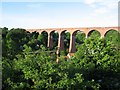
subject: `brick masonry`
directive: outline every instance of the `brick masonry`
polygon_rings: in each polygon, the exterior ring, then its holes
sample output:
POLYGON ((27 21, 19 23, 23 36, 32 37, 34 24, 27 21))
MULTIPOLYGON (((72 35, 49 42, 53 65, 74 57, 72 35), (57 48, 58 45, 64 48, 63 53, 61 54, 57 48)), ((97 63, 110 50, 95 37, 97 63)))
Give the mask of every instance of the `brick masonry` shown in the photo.
POLYGON ((53 32, 58 32, 59 36, 58 41, 58 50, 64 50, 63 33, 66 31, 70 33, 70 42, 69 49, 69 53, 74 53, 76 51, 75 46, 75 36, 78 30, 79 31, 83 31, 81 32, 85 33, 86 37, 87 38, 92 31, 95 30, 96 30, 100 33, 101 37, 104 37, 108 31, 112 30, 116 30, 116 31, 120 32, 118 27, 85 27, 81 28, 52 28, 38 29, 25 29, 31 33, 35 31, 40 33, 38 34, 40 34, 44 31, 48 33, 48 45, 47 45, 50 49, 52 47, 52 43, 51 34, 53 32))

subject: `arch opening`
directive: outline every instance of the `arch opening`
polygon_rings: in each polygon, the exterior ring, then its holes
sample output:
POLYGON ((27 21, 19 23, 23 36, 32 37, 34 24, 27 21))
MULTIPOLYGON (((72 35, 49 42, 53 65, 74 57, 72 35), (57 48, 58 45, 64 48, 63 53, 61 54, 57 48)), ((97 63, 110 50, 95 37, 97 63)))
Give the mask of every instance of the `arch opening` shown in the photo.
POLYGON ((76 35, 75 46, 77 52, 79 45, 83 44, 85 39, 86 39, 86 36, 84 32, 82 31, 77 31, 75 37, 76 35))
POLYGON ((63 30, 65 31, 61 32, 60 36, 61 38, 61 50, 63 50, 59 53, 62 55, 67 55, 69 51, 70 39, 70 34, 67 30, 63 30))
POLYGON ((101 35, 99 31, 95 30, 91 30, 91 32, 90 30, 87 36, 87 37, 96 38, 101 37, 101 35))
POLYGON ((84 41, 86 36, 84 32, 80 30, 77 30, 72 33, 72 38, 71 36, 72 40, 72 43, 70 44, 72 44, 70 48, 70 51, 68 52, 75 53, 77 50, 79 45, 81 45, 84 41))
POLYGON ((50 44, 52 44, 50 49, 52 50, 56 49, 54 50, 57 50, 58 44, 58 40, 59 36, 58 32, 54 30, 54 32, 53 30, 50 34, 50 37, 52 41, 52 43, 50 44))
POLYGON ((37 37, 39 44, 39 46, 43 45, 43 46, 47 47, 48 39, 48 33, 46 31, 43 31, 43 33, 42 31, 40 35, 39 33, 38 39, 37 37))
POLYGON ((120 47, 120 33, 117 31, 113 29, 111 29, 107 31, 104 36, 106 41, 107 42, 111 42, 115 45, 120 47))

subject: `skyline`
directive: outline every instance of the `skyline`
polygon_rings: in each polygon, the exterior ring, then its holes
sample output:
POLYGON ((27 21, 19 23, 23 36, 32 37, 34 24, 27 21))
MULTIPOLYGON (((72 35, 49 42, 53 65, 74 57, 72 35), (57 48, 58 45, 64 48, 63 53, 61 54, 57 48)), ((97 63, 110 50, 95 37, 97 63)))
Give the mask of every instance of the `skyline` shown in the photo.
POLYGON ((2 27, 15 28, 23 28, 27 29, 31 28, 35 29, 44 28, 62 28, 87 27, 105 27, 114 26, 118 26, 118 0, 111 0, 107 1, 101 0, 96 1, 94 0, 81 0, 81 2, 2 2, 2 10, 0 14, 2 16, 1 25, 2 27))

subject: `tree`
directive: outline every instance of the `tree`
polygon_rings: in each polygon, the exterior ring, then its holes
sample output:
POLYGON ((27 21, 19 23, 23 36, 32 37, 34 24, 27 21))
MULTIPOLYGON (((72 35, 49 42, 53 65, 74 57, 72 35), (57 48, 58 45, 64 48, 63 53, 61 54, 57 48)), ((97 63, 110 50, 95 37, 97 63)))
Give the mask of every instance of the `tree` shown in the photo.
POLYGON ((84 44, 78 48, 78 50, 75 54, 75 55, 72 60, 76 61, 77 62, 78 62, 81 67, 83 75, 88 80, 92 80, 93 78, 95 82, 99 83, 99 84, 101 88, 99 89, 104 90, 102 89, 111 90, 109 89, 114 90, 118 90, 120 88, 119 83, 120 85, 120 76, 119 78, 120 72, 120 52, 117 48, 113 46, 111 42, 106 42, 105 39, 98 38, 94 39, 93 38, 90 38, 86 39, 84 44))
POLYGON ((2 34, 1 38, 2 36, 2 56, 4 57, 8 56, 5 54, 7 54, 7 50, 8 50, 6 43, 7 44, 6 40, 6 36, 8 32, 8 28, 4 27, 5 28, 1 28, 2 34))
POLYGON ((83 44, 86 38, 85 35, 85 33, 79 32, 77 32, 76 35, 76 43, 75 41, 76 45, 76 49, 78 49, 79 45, 83 44))
POLYGON ((52 47, 53 51, 55 49, 57 49, 58 44, 58 40, 59 34, 55 32, 53 32, 52 35, 52 41, 53 49, 52 47))
POLYGON ((111 42, 116 46, 119 48, 120 48, 120 33, 119 32, 114 30, 112 30, 108 31, 105 35, 105 38, 107 42, 111 42))
MULTIPOLYGON (((78 45, 78 50, 73 57, 72 57, 68 60, 66 60, 64 56, 57 57, 56 53, 47 51, 46 45, 47 39, 47 33, 42 34, 38 35, 37 33, 32 34, 32 37, 30 36, 31 34, 23 30, 15 29, 13 29, 9 31, 5 30, 5 33, 3 33, 4 38, 2 38, 6 41, 7 51, 5 54, 7 55, 2 58, 3 72, 3 86, 2 84, 3 90, 29 90, 33 89, 38 90, 79 90, 77 89, 84 90, 118 90, 120 87, 120 52, 114 44, 109 41, 105 40, 105 38, 91 37, 84 40, 82 36, 81 37, 84 42, 80 45, 78 45), (35 47, 38 43, 40 49, 36 49, 35 47), (23 46, 22 50, 19 49, 19 46, 23 46), (56 63, 56 59, 60 60, 58 61, 60 62, 56 63), (15 36, 17 35, 18 37, 15 36), (24 36, 19 36, 22 35, 24 36)), ((66 34, 65 40, 67 40, 66 43, 68 43, 69 39, 69 34, 66 34)))
POLYGON ((20 28, 16 29, 12 28, 14 29, 12 29, 7 33, 6 38, 7 53, 7 56, 12 59, 14 58, 16 54, 20 53, 23 49, 23 45, 26 43, 27 43, 28 40, 27 39, 28 36, 26 35, 28 35, 25 29, 18 29, 20 28))
POLYGON ((93 30, 88 33, 88 37, 94 38, 102 36, 99 34, 101 33, 96 30, 93 30))
POLYGON ((65 32, 64 35, 64 51, 61 52, 61 54, 62 54, 65 55, 63 54, 67 55, 69 51, 70 38, 70 33, 69 32, 65 32))
POLYGON ((46 53, 45 51, 45 47, 42 47, 42 49, 38 54, 34 53, 29 53, 33 50, 31 48, 25 45, 24 46, 24 55, 19 54, 17 57, 19 59, 13 59, 15 60, 11 62, 12 66, 9 65, 6 59, 4 63, 4 69, 3 67, 4 72, 3 76, 3 85, 5 90, 17 90, 15 89, 24 90, 28 89, 51 90, 55 90, 53 89, 60 90, 65 90, 78 89, 78 88, 83 90, 84 89, 93 87, 94 88, 100 87, 92 80, 86 81, 84 78, 83 74, 80 72, 80 68, 79 64, 74 62, 75 61, 67 62, 62 58, 58 58, 60 59, 60 62, 57 64, 55 61, 54 54, 46 53), (9 75, 7 71, 9 69, 10 69, 10 73, 9 75), (18 76, 20 77, 17 77, 18 76))
POLYGON ((85 37, 85 33, 79 32, 77 32, 76 37, 76 42, 77 44, 81 44, 84 43, 85 37))

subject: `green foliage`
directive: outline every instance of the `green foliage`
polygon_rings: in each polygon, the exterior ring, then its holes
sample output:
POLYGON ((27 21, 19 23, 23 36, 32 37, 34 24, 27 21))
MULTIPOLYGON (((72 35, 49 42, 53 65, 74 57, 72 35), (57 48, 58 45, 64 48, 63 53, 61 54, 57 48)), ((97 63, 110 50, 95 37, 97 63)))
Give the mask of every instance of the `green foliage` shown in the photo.
POLYGON ((96 30, 91 30, 93 31, 89 32, 88 37, 94 38, 99 37, 101 36, 99 32, 96 30))
POLYGON ((77 32, 76 37, 76 43, 81 44, 84 42, 85 38, 85 33, 79 32, 77 32))
POLYGON ((116 46, 120 48, 120 33, 114 30, 111 30, 107 32, 105 36, 105 38, 107 42, 110 41, 111 42, 116 46))
POLYGON ((53 45, 52 43, 53 48, 51 49, 56 49, 58 45, 58 40, 59 34, 54 32, 53 34, 52 32, 52 41, 53 45))
POLYGON ((37 38, 39 34, 39 33, 35 31, 30 34, 31 39, 37 39, 37 38))
POLYGON ((70 40, 70 33, 68 32, 67 31, 64 35, 64 45, 65 49, 68 49, 69 48, 70 40))
POLYGON ((92 80, 87 81, 85 80, 83 75, 80 71, 80 67, 79 64, 78 64, 73 61, 67 62, 63 59, 61 59, 61 60, 58 64, 55 62, 55 58, 51 57, 55 55, 52 54, 51 56, 50 53, 45 53, 45 49, 43 46, 42 52, 41 50, 39 54, 32 53, 28 53, 32 51, 32 49, 26 45, 24 45, 24 55, 17 55, 17 59, 14 59, 13 63, 12 61, 12 66, 8 65, 10 64, 4 60, 4 77, 3 88, 6 90, 17 90, 15 89, 24 90, 28 89, 43 90, 55 90, 53 89, 60 90, 69 90, 74 89, 74 90, 78 89, 78 88, 83 90, 84 89, 86 90, 86 88, 98 88, 99 86, 92 80), (10 74, 6 74, 9 73, 7 71, 9 68, 10 74), (17 77, 18 73, 19 75, 19 77, 17 77), (8 75, 10 76, 5 76, 8 75), (17 75, 16 74, 17 72, 17 75))
POLYGON ((109 42, 107 42, 103 39, 97 38, 98 39, 88 38, 90 39, 86 39, 84 44, 79 47, 78 50, 75 55, 73 59, 75 61, 79 63, 81 67, 82 69, 83 67, 83 75, 84 75, 86 79, 91 80, 93 79, 100 84, 101 88, 101 90, 103 90, 105 87, 107 90, 111 89, 114 90, 118 90, 120 88, 119 83, 120 85, 120 77, 119 79, 120 73, 120 51, 118 51, 118 49, 112 46, 113 45, 109 42))
POLYGON ((2 41, 3 45, 4 49, 3 48, 4 51, 3 56, 10 57, 8 58, 13 59, 14 58, 16 54, 20 53, 22 50, 22 46, 25 44, 27 36, 27 32, 23 29, 18 29, 20 28, 16 29, 12 29, 8 32, 4 30, 4 27, 3 30, 3 43, 2 41))
MULTIPOLYGON (((76 52, 74 56, 69 59, 70 60, 65 59, 65 56, 68 52, 69 43, 70 35, 69 33, 65 33, 64 42, 65 40, 65 50, 60 52, 60 57, 57 56, 55 52, 52 52, 48 51, 47 44, 47 36, 48 36, 46 32, 41 33, 43 34, 38 34, 37 32, 29 33, 27 32, 23 29, 13 29, 9 30, 6 28, 2 28, 3 31, 2 36, 2 44, 4 48, 2 60, 2 64, 3 70, 2 69, 3 81, 3 85, 2 86, 3 90, 119 90, 120 86, 120 52, 118 48, 116 47, 118 40, 117 36, 115 36, 117 32, 110 32, 106 34, 106 38, 98 38, 98 35, 96 31, 91 33, 91 34, 90 38, 86 39, 85 39, 85 34, 79 33, 75 36, 77 37, 76 42, 77 43, 81 44, 77 46, 78 51, 76 52), (109 36, 110 35, 111 35, 113 34, 112 38, 112 42, 109 36), (57 64, 56 59, 60 59, 58 63, 57 64)), ((57 33, 53 33, 52 35, 53 39, 56 43, 53 43, 54 47, 57 45, 57 39, 58 35, 57 33)))
POLYGON ((42 42, 43 40, 42 44, 47 47, 48 37, 48 36, 47 32, 42 32, 42 42))
MULTIPOLYGON (((6 27, 2 28, 1 27, 0 32, 2 32, 2 56, 5 57, 6 57, 7 51, 6 36, 8 32, 8 28, 4 28, 6 27)), ((0 37, 1 37, 1 36, 0 35, 0 37)))
POLYGON ((76 37, 76 43, 75 41, 76 45, 76 49, 78 49, 79 45, 83 44, 85 39, 86 39, 85 33, 79 32, 77 32, 76 37))

